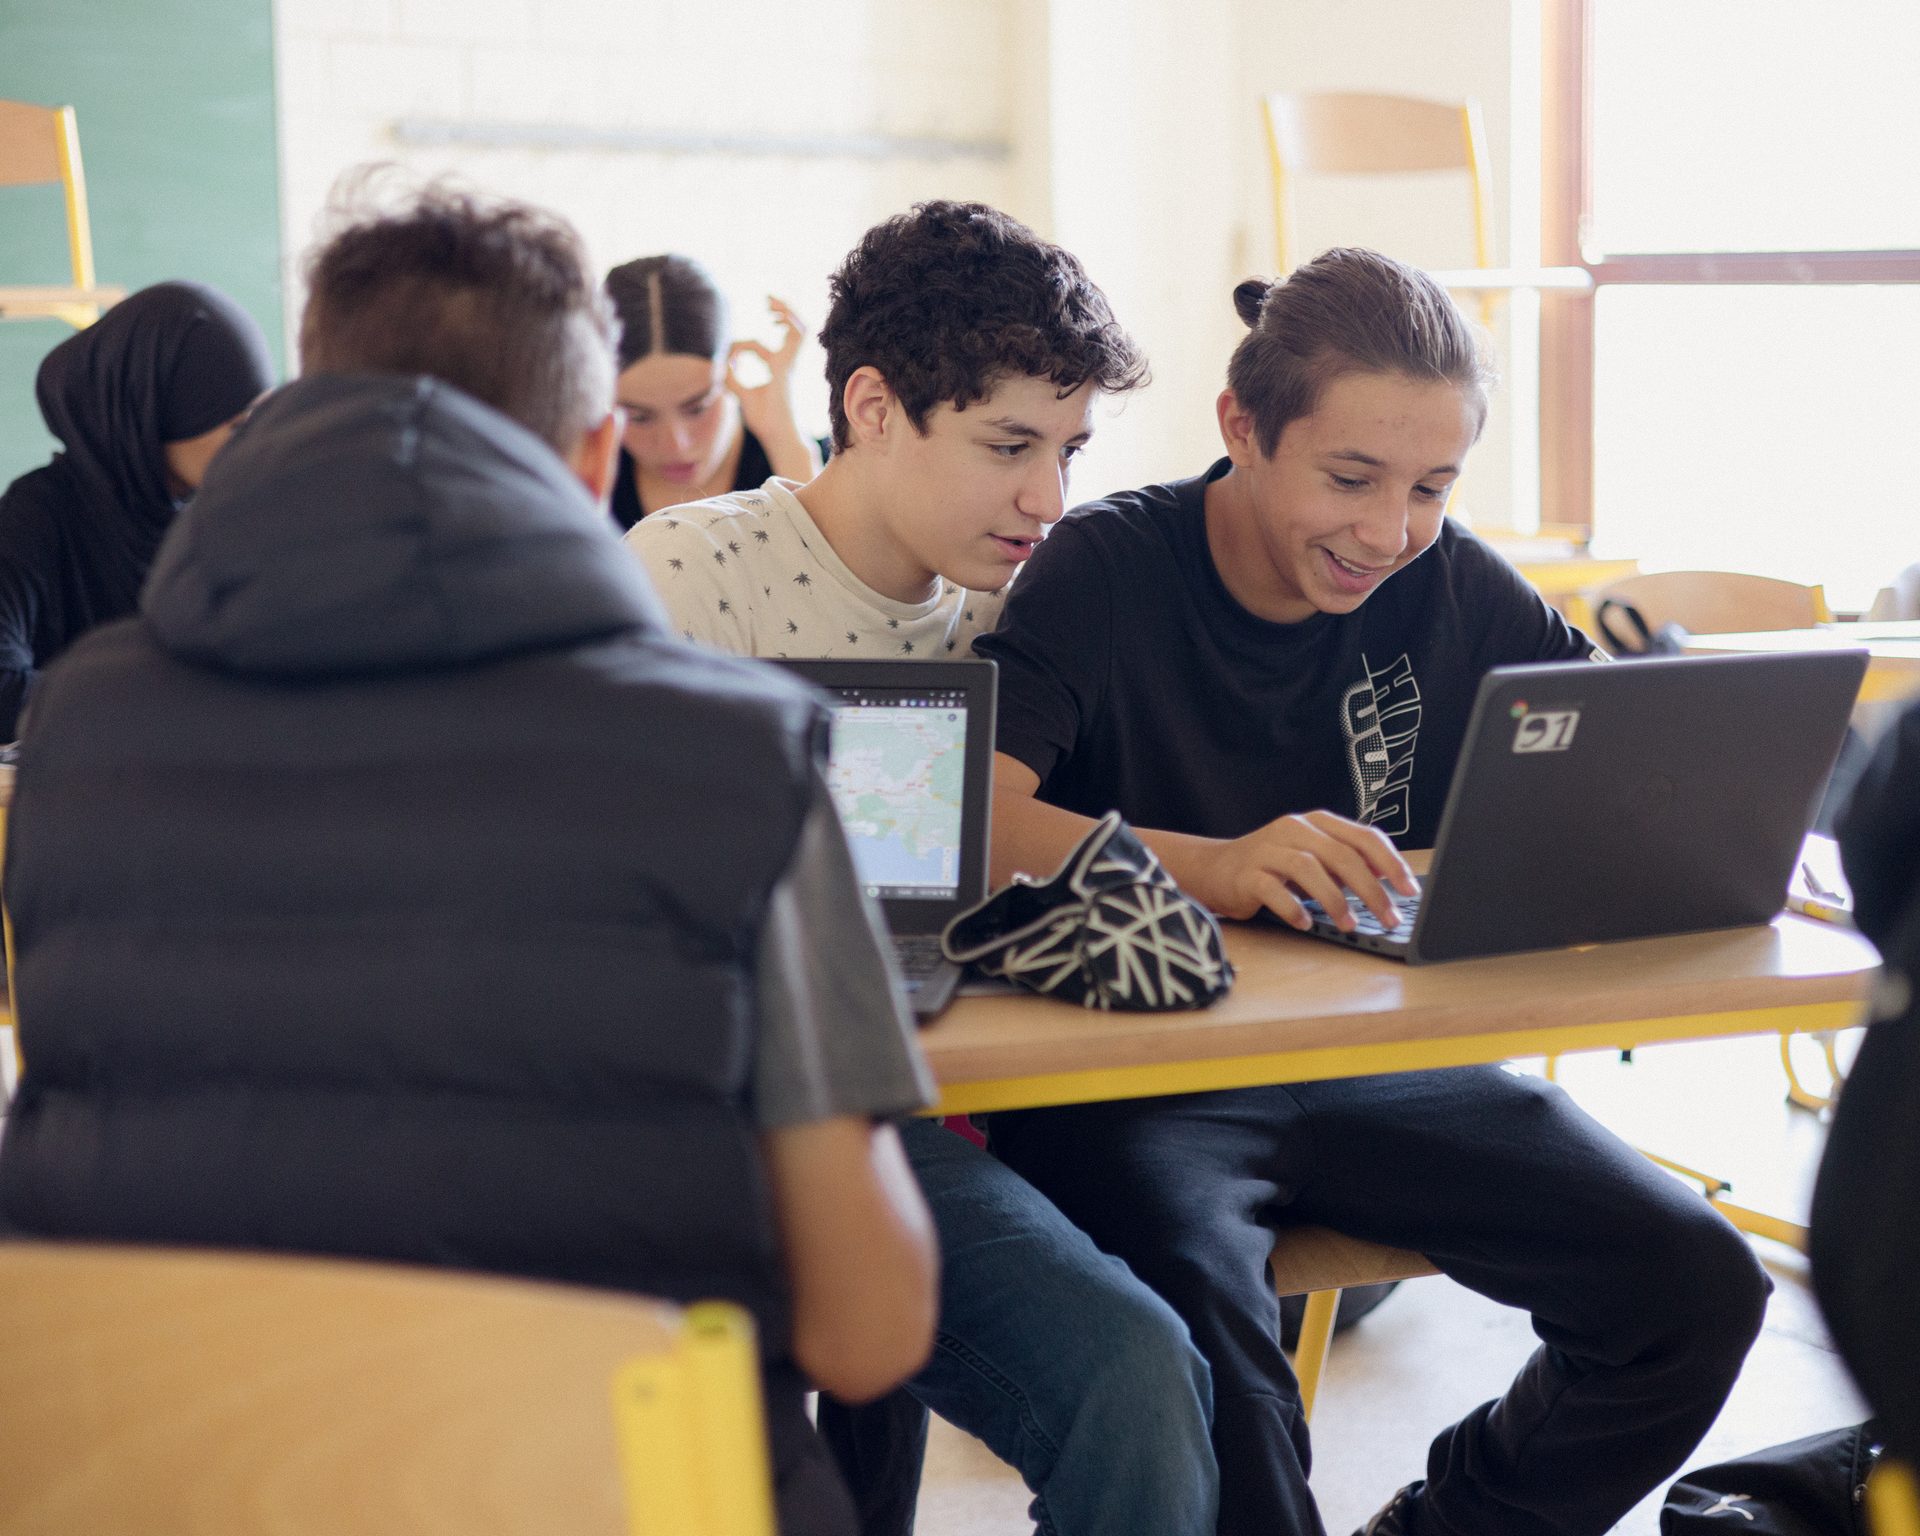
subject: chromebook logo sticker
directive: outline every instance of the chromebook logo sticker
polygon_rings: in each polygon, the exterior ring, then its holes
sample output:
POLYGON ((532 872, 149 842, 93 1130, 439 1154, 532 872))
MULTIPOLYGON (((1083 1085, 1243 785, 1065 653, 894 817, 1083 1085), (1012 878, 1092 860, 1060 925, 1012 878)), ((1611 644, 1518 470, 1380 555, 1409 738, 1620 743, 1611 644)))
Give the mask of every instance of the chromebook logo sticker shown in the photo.
POLYGON ((1570 749, 1580 717, 1579 710, 1529 710, 1523 702, 1518 702, 1511 712, 1518 721, 1511 751, 1519 753, 1560 752, 1570 749))

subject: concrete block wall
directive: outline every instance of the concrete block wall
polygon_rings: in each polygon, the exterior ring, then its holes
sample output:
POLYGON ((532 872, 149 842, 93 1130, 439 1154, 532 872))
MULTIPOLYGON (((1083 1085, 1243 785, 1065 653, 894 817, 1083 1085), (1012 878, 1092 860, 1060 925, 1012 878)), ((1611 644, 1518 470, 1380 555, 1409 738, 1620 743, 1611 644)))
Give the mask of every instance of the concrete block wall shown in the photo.
MULTIPOLYGON (((937 196, 979 198, 1042 222, 1046 211, 1023 203, 1016 157, 803 155, 702 149, 654 151, 598 146, 406 144, 395 133, 402 122, 785 139, 879 136, 1007 145, 1013 141, 1010 54, 1027 0, 842 0, 806 5, 749 0, 275 0, 290 324, 300 302, 299 259, 312 243, 337 178, 354 165, 386 160, 423 175, 445 174, 558 210, 577 224, 599 266, 661 250, 682 250, 706 260, 733 301, 739 331, 767 335, 764 294, 780 293, 816 326, 825 311, 826 277, 865 227, 919 199, 937 196)), ((824 432, 824 386, 817 385, 817 350, 802 360, 801 414, 824 432)))
MULTIPOLYGON (((337 175, 371 159, 465 179, 560 210, 580 227, 601 266, 651 251, 682 249, 707 261, 733 299, 737 329, 766 334, 762 295, 776 291, 819 324, 828 274, 866 226, 927 196, 975 197, 1001 206, 1077 252, 1153 361, 1154 385, 1107 415, 1072 484, 1079 498, 1199 471, 1220 451, 1212 404, 1240 330, 1228 297, 1238 278, 1271 268, 1270 212, 1257 95, 1276 88, 1364 88, 1482 97, 1498 166, 1508 141, 1509 0, 1463 0, 1438 12, 1423 0, 1125 0, 396 0, 276 0, 290 316, 301 298, 297 267, 337 175), (406 119, 595 131, 824 138, 875 135, 1006 144, 1005 157, 852 156, 401 144, 393 130, 406 119)), ((1433 265, 1466 265, 1464 199, 1416 188, 1309 209, 1332 235, 1433 265), (1436 227, 1461 231, 1453 244, 1429 238, 1436 227)), ((1498 409, 1473 464, 1469 496, 1476 521, 1507 520, 1508 423, 1498 409)), ((815 348, 799 364, 802 421, 824 432, 826 407, 815 348)))

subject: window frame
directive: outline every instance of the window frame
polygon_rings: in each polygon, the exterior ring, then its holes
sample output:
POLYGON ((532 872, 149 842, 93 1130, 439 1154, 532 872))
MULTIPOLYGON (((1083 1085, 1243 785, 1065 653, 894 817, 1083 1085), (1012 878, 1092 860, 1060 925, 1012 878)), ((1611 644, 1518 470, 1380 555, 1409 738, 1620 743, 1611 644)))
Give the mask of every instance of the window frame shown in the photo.
POLYGON ((1597 296, 1604 286, 1885 285, 1920 283, 1920 248, 1866 250, 1615 252, 1594 250, 1588 238, 1592 220, 1592 31, 1595 0, 1542 0, 1541 69, 1541 259, 1544 267, 1582 270, 1587 285, 1542 289, 1539 327, 1540 532, 1585 544, 1593 537, 1595 513, 1595 317, 1597 296))

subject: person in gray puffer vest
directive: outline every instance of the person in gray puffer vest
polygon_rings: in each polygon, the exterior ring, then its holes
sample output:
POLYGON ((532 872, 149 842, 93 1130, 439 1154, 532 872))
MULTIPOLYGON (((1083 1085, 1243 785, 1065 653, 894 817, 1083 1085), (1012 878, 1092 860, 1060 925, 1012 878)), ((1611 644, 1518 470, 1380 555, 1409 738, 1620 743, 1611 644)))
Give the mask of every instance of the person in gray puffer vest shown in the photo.
POLYGON ((674 638, 602 509, 617 440, 610 320, 571 229, 544 214, 440 191, 348 227, 314 257, 301 341, 308 375, 256 409, 163 544, 136 617, 94 632, 47 673, 28 712, 6 855, 25 1070, 0 1152, 0 1223, 14 1234, 274 1249, 432 1264, 745 1305, 759 1324, 782 1530, 851 1533, 851 1510, 802 1413, 808 1381, 852 1398, 877 1395, 917 1369, 931 1342, 934 1262, 929 1226, 888 1119, 921 1107, 930 1090, 819 772, 823 703, 773 670, 695 650, 674 638))

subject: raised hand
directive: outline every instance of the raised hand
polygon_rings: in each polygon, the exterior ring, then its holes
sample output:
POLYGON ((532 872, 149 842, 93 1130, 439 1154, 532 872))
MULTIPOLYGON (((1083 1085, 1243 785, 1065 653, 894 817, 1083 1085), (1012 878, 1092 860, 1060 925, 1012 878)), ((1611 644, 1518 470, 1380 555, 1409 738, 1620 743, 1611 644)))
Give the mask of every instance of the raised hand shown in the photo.
POLYGON ((775 473, 797 480, 808 480, 819 467, 813 446, 800 433, 794 416, 790 387, 794 364, 804 342, 806 326, 787 302, 770 295, 767 303, 782 337, 778 348, 770 348, 754 339, 735 340, 728 352, 727 386, 739 402, 743 423, 766 450, 775 473), (734 364, 742 355, 757 358, 767 371, 764 383, 744 384, 734 364))

